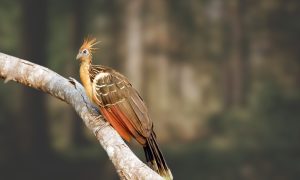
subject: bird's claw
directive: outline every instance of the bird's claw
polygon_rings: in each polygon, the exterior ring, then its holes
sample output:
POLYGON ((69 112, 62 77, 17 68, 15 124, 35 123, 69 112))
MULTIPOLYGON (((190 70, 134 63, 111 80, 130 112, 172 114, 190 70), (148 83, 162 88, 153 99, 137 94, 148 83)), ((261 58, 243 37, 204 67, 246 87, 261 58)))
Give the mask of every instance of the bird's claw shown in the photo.
POLYGON ((76 84, 80 83, 75 79, 72 77, 70 77, 68 78, 70 83, 73 85, 74 85, 75 89, 76 88, 76 84))
MULTIPOLYGON (((108 126, 110 126, 110 123, 107 121, 100 123, 96 128, 95 126, 94 133, 97 137, 98 132, 102 129, 108 126)), ((100 116, 96 117, 96 120, 103 118, 101 117, 103 116, 100 116)))

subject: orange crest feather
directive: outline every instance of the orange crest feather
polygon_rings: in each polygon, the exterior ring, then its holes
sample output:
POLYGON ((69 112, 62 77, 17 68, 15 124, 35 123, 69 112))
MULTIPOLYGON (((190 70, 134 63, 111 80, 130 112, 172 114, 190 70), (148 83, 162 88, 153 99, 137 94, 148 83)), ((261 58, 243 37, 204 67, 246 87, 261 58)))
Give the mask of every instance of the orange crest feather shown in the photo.
POLYGON ((84 49, 86 49, 90 51, 91 52, 95 51, 96 49, 97 51, 97 48, 93 47, 101 41, 97 41, 96 38, 88 37, 86 38, 85 38, 83 43, 80 49, 80 51, 84 49))

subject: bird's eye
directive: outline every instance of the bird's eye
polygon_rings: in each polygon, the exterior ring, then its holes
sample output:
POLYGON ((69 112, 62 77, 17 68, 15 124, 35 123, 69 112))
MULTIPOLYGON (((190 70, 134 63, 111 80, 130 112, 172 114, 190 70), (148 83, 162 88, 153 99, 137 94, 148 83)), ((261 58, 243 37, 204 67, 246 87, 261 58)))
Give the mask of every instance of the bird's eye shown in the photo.
POLYGON ((85 54, 89 53, 88 52, 85 48, 82 52, 85 54))

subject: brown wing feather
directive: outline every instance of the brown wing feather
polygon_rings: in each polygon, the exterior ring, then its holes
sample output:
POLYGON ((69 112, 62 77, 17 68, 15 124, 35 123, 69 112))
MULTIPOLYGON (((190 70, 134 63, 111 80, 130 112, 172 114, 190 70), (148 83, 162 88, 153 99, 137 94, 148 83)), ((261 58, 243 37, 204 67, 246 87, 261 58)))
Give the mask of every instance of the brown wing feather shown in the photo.
MULTIPOLYGON (((121 130, 120 127, 115 128, 118 132, 120 131, 128 131, 140 144, 145 144, 145 139, 151 135, 152 129, 152 122, 149 117, 147 109, 142 99, 137 92, 131 85, 125 77, 119 73, 111 69, 101 66, 92 66, 90 72, 94 72, 91 76, 93 80, 93 100, 96 104, 100 106, 100 110, 109 114, 102 113, 108 121, 115 121, 118 123, 110 123, 114 126, 121 126, 121 130)), ((125 139, 125 138, 121 135, 125 139)))

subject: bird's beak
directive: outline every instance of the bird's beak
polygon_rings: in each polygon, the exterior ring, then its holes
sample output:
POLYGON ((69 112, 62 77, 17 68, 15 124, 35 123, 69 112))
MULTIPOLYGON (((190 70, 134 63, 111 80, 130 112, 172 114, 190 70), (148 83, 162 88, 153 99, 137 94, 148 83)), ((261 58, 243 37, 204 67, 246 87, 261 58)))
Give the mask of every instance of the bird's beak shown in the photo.
POLYGON ((76 57, 77 60, 81 58, 82 57, 81 53, 78 53, 76 57))

